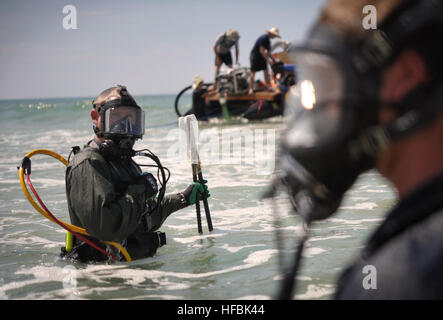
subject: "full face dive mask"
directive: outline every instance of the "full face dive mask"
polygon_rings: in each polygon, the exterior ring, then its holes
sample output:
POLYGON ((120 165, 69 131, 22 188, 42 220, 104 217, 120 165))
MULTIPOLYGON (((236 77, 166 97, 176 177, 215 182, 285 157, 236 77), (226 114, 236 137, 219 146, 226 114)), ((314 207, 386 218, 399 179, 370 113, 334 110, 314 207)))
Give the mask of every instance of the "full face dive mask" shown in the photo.
POLYGON ((337 210, 344 194, 352 185, 361 173, 374 167, 376 155, 394 140, 402 137, 418 129, 431 119, 435 112, 442 104, 441 86, 434 86, 434 90, 421 88, 412 93, 399 103, 379 100, 381 73, 382 68, 387 65, 411 35, 415 34, 425 25, 441 19, 443 1, 406 1, 402 12, 394 19, 378 30, 372 31, 371 35, 363 40, 349 39, 341 32, 327 25, 319 24, 314 27, 304 45, 291 47, 292 56, 298 70, 298 83, 290 89, 285 108, 285 115, 287 126, 282 141, 279 165, 282 170, 284 179, 296 210, 308 221, 326 218, 337 210), (389 105, 403 111, 398 118, 388 125, 381 125, 378 120, 379 108, 389 105))
POLYGON ((112 152, 117 148, 124 150, 131 150, 134 144, 136 139, 141 139, 144 134, 144 125, 145 115, 143 110, 138 106, 133 98, 127 91, 125 87, 121 86, 117 86, 106 90, 93 102, 94 108, 99 112, 101 121, 100 126, 101 129, 95 126, 94 130, 98 137, 103 137, 107 145, 112 146, 112 152))
POLYGON ((349 63, 351 56, 344 40, 339 32, 324 26, 317 26, 313 31, 306 46, 292 49, 293 56, 298 68, 298 83, 290 89, 285 108, 285 115, 288 125, 282 141, 282 152, 279 163, 285 174, 286 180, 299 211, 303 206, 297 199, 308 197, 312 198, 309 202, 316 205, 316 210, 307 209, 300 212, 310 215, 309 219, 320 219, 329 216, 339 205, 343 194, 353 183, 359 174, 373 165, 373 158, 364 156, 354 157, 350 145, 358 136, 362 129, 376 125, 376 102, 374 98, 378 96, 379 74, 375 73, 362 77, 357 74, 349 63))
MULTIPOLYGON (((297 66, 297 84, 291 88, 285 106, 285 116, 287 127, 281 141, 277 175, 265 197, 272 197, 275 206, 274 213, 278 218, 278 206, 274 196, 279 186, 285 186, 295 211, 302 217, 305 223, 292 265, 287 269, 283 264, 283 256, 280 261, 284 277, 278 299, 291 299, 304 245, 308 236, 310 223, 315 220, 325 219, 337 210, 345 193, 361 173, 373 167, 378 154, 394 141, 409 135, 430 123, 443 106, 443 77, 434 78, 431 84, 416 88, 399 102, 380 101, 381 71, 402 49, 408 47, 409 39, 420 37, 428 30, 437 30, 437 35, 432 38, 437 44, 443 29, 443 0, 404 0, 378 29, 372 31, 363 39, 351 39, 329 25, 319 24, 314 27, 304 45, 291 48, 293 61, 297 66), (380 108, 385 106, 394 107, 398 112, 398 117, 388 124, 379 124, 378 117, 380 108)), ((282 248, 282 238, 277 227, 277 241, 282 248)), ((439 59, 441 55, 432 50, 430 56, 439 59)), ((428 69, 432 70, 434 61, 427 59, 428 69)), ((442 70, 441 63, 436 70, 442 70)), ((427 42, 425 47, 432 47, 427 42)))

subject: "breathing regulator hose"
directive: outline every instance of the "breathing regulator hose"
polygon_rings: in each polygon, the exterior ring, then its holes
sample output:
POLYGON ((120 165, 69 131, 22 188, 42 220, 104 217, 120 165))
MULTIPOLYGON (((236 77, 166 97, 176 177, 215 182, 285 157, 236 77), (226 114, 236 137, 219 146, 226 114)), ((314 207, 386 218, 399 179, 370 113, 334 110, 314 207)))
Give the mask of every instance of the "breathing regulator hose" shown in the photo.
MULTIPOLYGON (((279 214, 279 207, 277 202, 276 195, 278 188, 285 185, 281 176, 277 176, 273 180, 269 189, 263 194, 262 199, 272 199, 277 248, 279 253, 279 263, 283 278, 276 298, 279 300, 291 300, 296 290, 296 279, 301 263, 303 250, 309 237, 310 228, 312 221, 309 217, 309 215, 300 215, 302 218, 302 228, 299 241, 297 243, 293 258, 292 264, 288 267, 285 267, 283 253, 283 236, 280 229, 279 223, 280 219, 279 214)), ((295 202, 291 201, 292 206, 295 212, 308 211, 313 210, 312 206, 308 205, 297 209, 295 202)))
MULTIPOLYGON (((115 261, 120 261, 115 256, 95 244, 84 236, 90 236, 85 229, 76 226, 57 219, 49 210, 43 202, 34 188, 30 179, 31 169, 31 157, 37 154, 41 154, 50 156, 60 161, 66 166, 68 165, 68 161, 60 155, 52 151, 45 149, 36 149, 25 155, 19 168, 19 177, 21 186, 26 197, 33 207, 46 218, 60 226, 72 234, 109 257, 110 258, 115 261), (34 200, 27 187, 25 181, 25 176, 27 182, 39 204, 34 200)), ((132 260, 126 249, 117 242, 103 241, 103 243, 113 246, 120 251, 128 262, 132 260)))

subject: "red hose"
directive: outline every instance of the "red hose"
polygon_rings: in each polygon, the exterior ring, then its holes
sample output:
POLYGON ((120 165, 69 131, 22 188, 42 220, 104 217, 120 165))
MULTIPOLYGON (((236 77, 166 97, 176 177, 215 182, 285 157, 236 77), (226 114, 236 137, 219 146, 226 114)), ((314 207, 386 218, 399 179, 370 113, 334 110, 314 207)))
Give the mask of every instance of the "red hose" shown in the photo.
POLYGON ((82 240, 92 247, 98 250, 109 257, 113 260, 117 262, 119 261, 115 256, 103 249, 98 246, 91 241, 86 238, 78 233, 74 231, 59 221, 49 210, 45 205, 37 193, 31 182, 30 178, 28 173, 26 173, 27 182, 37 200, 42 207, 49 216, 59 225, 66 230, 82 240))

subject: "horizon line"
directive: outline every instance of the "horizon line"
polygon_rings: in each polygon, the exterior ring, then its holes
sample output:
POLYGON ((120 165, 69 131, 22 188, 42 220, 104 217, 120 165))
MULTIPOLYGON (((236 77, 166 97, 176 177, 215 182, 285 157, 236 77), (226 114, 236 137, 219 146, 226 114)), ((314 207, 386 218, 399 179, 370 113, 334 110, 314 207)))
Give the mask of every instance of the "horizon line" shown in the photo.
MULTIPOLYGON (((26 100, 32 100, 43 99, 41 100, 48 99, 70 99, 93 98, 97 95, 84 95, 80 96, 59 96, 41 97, 37 97, 7 98, 0 98, 0 101, 7 101, 26 100)), ((141 96, 154 96, 171 95, 175 95, 178 93, 147 93, 143 94, 133 94, 134 97, 141 96)))

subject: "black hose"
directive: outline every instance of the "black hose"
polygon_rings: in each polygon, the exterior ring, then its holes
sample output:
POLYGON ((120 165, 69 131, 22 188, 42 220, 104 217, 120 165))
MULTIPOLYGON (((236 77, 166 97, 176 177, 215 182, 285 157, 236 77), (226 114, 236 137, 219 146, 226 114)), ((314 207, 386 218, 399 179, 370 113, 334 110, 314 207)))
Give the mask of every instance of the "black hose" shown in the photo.
MULTIPOLYGON (((178 116, 179 117, 183 116, 180 111, 179 108, 179 101, 182 95, 187 91, 192 88, 192 85, 190 85, 181 90, 177 95, 174 102, 174 105, 176 113, 178 116)), ((208 87, 212 85, 212 83, 203 83, 205 84, 203 85, 208 87)))
POLYGON ((180 112, 180 111, 178 107, 179 104, 178 104, 181 97, 185 92, 192 88, 192 85, 190 85, 181 90, 177 95, 175 99, 174 105, 176 113, 179 117, 183 116, 180 112))
MULTIPOLYGON (((140 156, 144 156, 149 158, 155 162, 156 164, 157 165, 153 166, 158 168, 157 177, 161 186, 159 192, 157 199, 156 208, 155 206, 154 210, 157 210, 161 203, 164 198, 164 197, 166 190, 166 185, 170 177, 170 172, 168 168, 164 167, 161 163, 159 158, 153 153, 148 149, 141 149, 143 150, 139 150, 135 151, 135 155, 140 156), (166 177, 165 169, 168 173, 168 177, 166 177), (145 151, 147 152, 142 152, 145 151)), ((140 166, 147 166, 151 167, 154 165, 137 164, 140 166)))
POLYGON ((281 286, 278 298, 280 300, 291 300, 293 294, 296 290, 296 277, 299 269, 303 251, 305 243, 308 238, 308 232, 306 228, 300 241, 297 246, 292 267, 285 275, 281 286))
MULTIPOLYGON (((282 300, 291 300, 293 295, 296 290, 296 277, 301 263, 304 246, 309 236, 309 229, 311 221, 303 219, 303 228, 301 237, 296 247, 292 264, 289 268, 285 268, 283 253, 283 236, 280 230, 279 221, 280 221, 278 205, 276 199, 276 193, 279 187, 286 185, 286 179, 277 176, 273 180, 269 189, 263 196, 265 198, 271 198, 272 200, 274 216, 275 230, 277 244, 277 248, 279 253, 278 257, 279 261, 280 269, 283 275, 281 286, 278 293, 277 299, 282 300)), ((298 211, 297 207, 292 197, 290 197, 293 208, 296 213, 298 211)))

